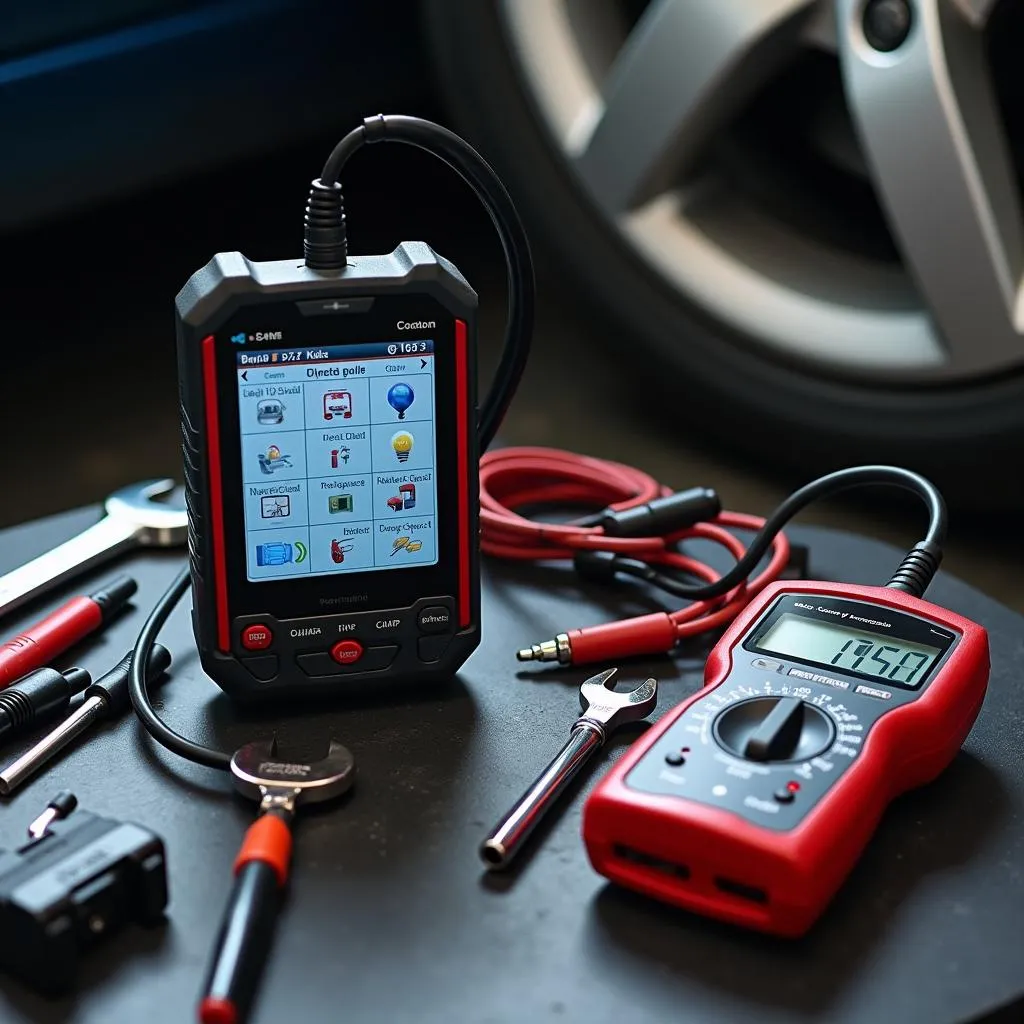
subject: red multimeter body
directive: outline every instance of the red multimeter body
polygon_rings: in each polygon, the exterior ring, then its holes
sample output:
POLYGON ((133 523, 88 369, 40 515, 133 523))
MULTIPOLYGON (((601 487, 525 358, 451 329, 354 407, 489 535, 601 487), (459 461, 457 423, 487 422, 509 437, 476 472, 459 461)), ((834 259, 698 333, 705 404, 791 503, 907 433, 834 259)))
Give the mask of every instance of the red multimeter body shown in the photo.
POLYGON ((769 933, 797 937, 813 924, 850 871, 891 799, 936 777, 954 759, 980 711, 989 678, 987 631, 973 622, 923 600, 889 588, 787 581, 769 586, 731 625, 707 659, 704 688, 671 712, 630 748, 585 804, 583 834, 592 865, 610 880, 684 908, 769 933))

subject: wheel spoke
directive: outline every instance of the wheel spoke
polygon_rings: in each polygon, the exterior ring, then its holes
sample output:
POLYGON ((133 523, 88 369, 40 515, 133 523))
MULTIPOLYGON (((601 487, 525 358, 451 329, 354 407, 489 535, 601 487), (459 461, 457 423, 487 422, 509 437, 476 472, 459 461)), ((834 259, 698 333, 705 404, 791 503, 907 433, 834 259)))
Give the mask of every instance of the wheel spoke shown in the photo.
POLYGON ((975 27, 980 28, 985 27, 998 0, 951 0, 975 27))
POLYGON ((859 25, 859 0, 837 0, 839 49, 848 101, 896 242, 945 339, 952 369, 976 372, 1024 355, 1020 312, 1024 255, 1021 213, 1012 166, 989 81, 982 37, 960 13, 935 0, 920 0, 914 5, 915 21, 907 40, 894 53, 882 54, 869 47, 859 25))
POLYGON ((603 90, 603 105, 589 132, 576 135, 576 168, 601 206, 615 213, 624 212, 649 198, 691 159, 711 131, 721 126, 800 44, 800 31, 815 0, 656 0, 647 9, 614 64, 603 90))
POLYGON ((803 38, 810 45, 834 54, 837 48, 835 10, 834 3, 819 3, 814 9, 803 28, 803 38))

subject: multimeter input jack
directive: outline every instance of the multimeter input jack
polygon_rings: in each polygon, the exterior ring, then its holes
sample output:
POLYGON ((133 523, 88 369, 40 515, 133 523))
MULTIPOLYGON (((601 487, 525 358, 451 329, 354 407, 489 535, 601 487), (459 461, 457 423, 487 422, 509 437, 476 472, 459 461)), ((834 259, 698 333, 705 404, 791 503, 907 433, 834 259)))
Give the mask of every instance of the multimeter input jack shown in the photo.
POLYGON ((617 858, 627 863, 684 881, 690 879, 690 870, 686 865, 654 856, 622 844, 615 844, 614 853, 617 858))
POLYGON ((750 885, 722 876, 715 876, 714 885, 720 892, 757 904, 767 904, 769 900, 767 891, 762 888, 750 885))
MULTIPOLYGON (((613 855, 627 871, 639 871, 656 880, 661 885, 674 885, 692 883, 702 884, 702 879, 694 874, 688 865, 676 861, 653 855, 624 844, 614 844, 613 855)), ((720 875, 710 877, 710 883, 718 892, 748 904, 766 906, 770 902, 769 893, 765 888, 720 875)))

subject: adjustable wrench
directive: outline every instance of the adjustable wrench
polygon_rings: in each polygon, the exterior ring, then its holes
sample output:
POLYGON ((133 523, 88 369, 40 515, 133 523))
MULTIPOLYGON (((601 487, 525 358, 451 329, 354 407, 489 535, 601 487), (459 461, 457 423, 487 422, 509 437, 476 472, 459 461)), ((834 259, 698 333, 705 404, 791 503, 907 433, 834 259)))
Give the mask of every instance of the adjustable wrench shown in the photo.
POLYGON ((569 740, 539 777, 482 843, 479 854, 489 869, 495 870, 507 867, 539 821, 588 759, 603 746, 609 734, 622 725, 644 719, 655 709, 657 701, 657 680, 649 678, 631 691, 619 692, 613 689, 612 678, 618 669, 612 668, 586 679, 580 687, 580 702, 584 713, 571 727, 569 740))
POLYGON ((137 546, 172 547, 184 544, 187 536, 187 513, 183 505, 160 502, 154 499, 172 493, 175 485, 172 479, 146 481, 128 486, 113 493, 105 501, 106 516, 102 520, 70 540, 0 577, 0 617, 35 597, 137 546))

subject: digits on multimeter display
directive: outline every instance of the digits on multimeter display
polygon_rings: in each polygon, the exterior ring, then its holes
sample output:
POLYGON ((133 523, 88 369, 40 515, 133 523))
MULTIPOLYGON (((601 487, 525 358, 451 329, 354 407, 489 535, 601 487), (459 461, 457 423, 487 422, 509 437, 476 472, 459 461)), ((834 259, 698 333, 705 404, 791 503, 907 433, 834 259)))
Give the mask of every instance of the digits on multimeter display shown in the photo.
POLYGON ((913 687, 923 680, 936 660, 942 654, 942 649, 894 637, 877 635, 858 629, 808 618, 791 613, 784 613, 757 642, 758 649, 770 653, 794 656, 811 663, 845 669, 913 687))

